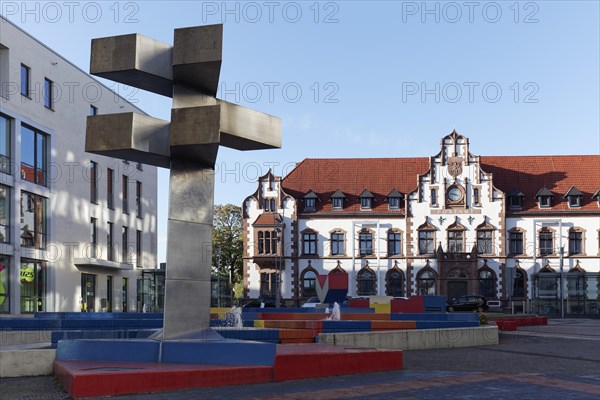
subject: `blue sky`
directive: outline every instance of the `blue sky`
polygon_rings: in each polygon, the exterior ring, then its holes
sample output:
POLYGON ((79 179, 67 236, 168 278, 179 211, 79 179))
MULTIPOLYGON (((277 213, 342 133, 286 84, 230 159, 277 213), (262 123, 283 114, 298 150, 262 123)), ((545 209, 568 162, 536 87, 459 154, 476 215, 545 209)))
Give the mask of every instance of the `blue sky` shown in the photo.
MULTIPOLYGON (((296 162, 308 157, 396 157, 431 156, 438 151, 440 138, 454 129, 470 138, 472 153, 486 155, 569 154, 600 154, 599 1, 397 2, 388 1, 288 2, 268 1, 246 2, 149 1, 135 2, 39 2, 3 1, 0 13, 83 69, 88 71, 91 38, 136 32, 172 44, 173 28, 224 22, 224 46, 219 97, 283 118, 283 149, 246 153, 221 148, 217 165, 216 203, 239 203, 256 189, 256 178, 272 167, 276 174, 288 173, 296 162)), ((121 92, 154 117, 169 119, 171 99, 121 86, 121 92)), ((159 175, 159 260, 164 260, 168 172, 162 169, 159 175)))

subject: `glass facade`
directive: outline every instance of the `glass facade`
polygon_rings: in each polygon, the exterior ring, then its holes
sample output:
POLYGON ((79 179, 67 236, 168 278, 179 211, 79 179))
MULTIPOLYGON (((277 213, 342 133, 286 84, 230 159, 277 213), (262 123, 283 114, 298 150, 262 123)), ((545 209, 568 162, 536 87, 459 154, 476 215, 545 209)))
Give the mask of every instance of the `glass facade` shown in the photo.
POLYGON ((10 224, 11 220, 10 205, 10 196, 11 191, 9 187, 0 184, 0 242, 5 243, 10 243, 10 224))
POLYGON ((46 275, 46 263, 41 261, 22 259, 20 269, 20 313, 27 313, 46 311, 46 292, 47 288, 46 275))
POLYGON ((26 181, 35 183, 46 187, 47 177, 47 148, 48 136, 43 133, 25 125, 21 125, 21 178, 26 181))
POLYGON ((10 310, 10 287, 9 283, 10 267, 10 258, 7 256, 0 256, 0 313, 8 313, 10 310))
POLYGON ((0 115, 0 172, 7 174, 11 174, 11 119, 1 114, 0 115))
POLYGON ((22 246, 43 249, 46 247, 47 226, 46 219, 46 198, 30 193, 23 191, 21 195, 21 226, 20 241, 22 246))

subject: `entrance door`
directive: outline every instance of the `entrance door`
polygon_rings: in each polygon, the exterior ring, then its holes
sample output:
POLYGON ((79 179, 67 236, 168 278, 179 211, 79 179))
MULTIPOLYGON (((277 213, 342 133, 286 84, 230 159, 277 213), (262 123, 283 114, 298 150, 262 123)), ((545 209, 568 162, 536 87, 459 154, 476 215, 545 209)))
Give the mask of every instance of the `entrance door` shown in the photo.
POLYGON ((465 279, 460 281, 447 281, 447 296, 449 300, 463 296, 468 294, 468 283, 465 279))
POLYGON ((107 312, 112 312, 113 292, 113 277, 111 276, 107 276, 107 312))
POLYGON ((95 308, 96 276, 89 274, 82 274, 81 285, 81 295, 83 303, 82 306, 82 312, 94 312, 95 308))

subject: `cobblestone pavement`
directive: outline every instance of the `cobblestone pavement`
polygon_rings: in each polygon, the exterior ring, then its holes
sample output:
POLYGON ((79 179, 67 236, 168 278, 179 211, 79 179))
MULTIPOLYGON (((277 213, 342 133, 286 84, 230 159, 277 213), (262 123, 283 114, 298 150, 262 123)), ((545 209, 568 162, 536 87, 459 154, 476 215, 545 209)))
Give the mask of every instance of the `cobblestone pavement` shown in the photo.
MULTIPOLYGON (((322 400, 327 399, 397 399, 401 400, 458 399, 540 399, 575 400, 600 398, 600 320, 574 319, 552 320, 548 326, 523 328, 517 332, 501 334, 501 345, 451 349, 408 351, 404 353, 404 371, 397 371, 267 384, 249 385, 119 397, 120 400, 139 400, 286 399, 322 400)), ((52 400, 69 398, 50 377, 0 379, 0 400, 52 400)))

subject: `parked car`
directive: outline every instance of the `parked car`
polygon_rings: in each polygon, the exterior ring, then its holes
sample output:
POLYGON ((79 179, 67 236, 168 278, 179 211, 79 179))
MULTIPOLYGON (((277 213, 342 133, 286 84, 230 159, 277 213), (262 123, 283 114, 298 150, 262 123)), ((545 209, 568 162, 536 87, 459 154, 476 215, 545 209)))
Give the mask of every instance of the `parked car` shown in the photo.
POLYGON ((311 297, 304 302, 301 307, 304 308, 317 307, 320 303, 320 301, 318 297, 311 297))
POLYGON ((482 296, 466 295, 468 296, 462 296, 452 301, 447 304, 447 311, 451 312, 456 311, 475 311, 479 312, 486 311, 489 309, 486 298, 482 296))
POLYGON ((251 300, 247 303, 242 306, 242 308, 275 308, 276 306, 276 301, 275 297, 264 297, 260 298, 254 299, 251 300))

